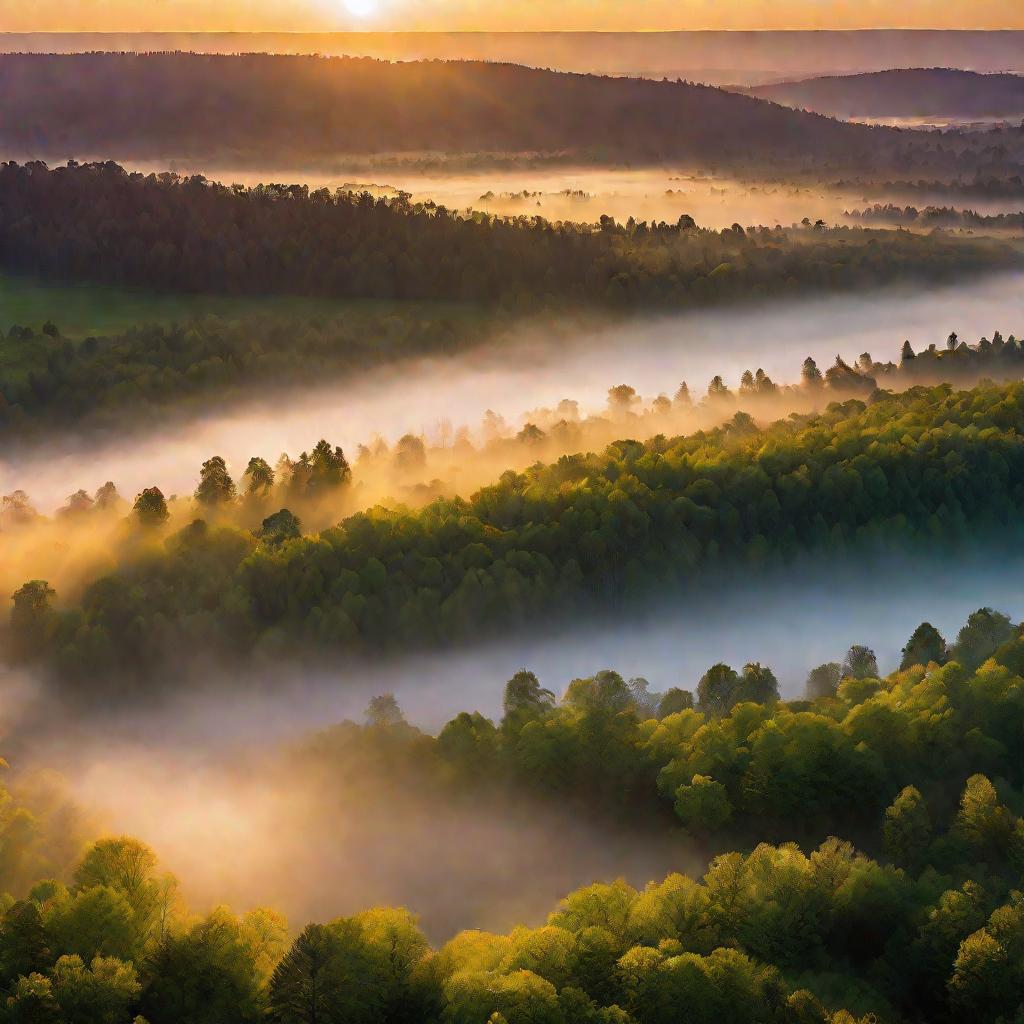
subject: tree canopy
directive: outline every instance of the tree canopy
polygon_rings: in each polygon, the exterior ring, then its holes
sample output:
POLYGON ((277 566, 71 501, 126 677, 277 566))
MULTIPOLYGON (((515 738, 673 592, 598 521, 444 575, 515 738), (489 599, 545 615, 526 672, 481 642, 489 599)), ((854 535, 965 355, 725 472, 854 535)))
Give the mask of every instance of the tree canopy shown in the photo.
MULTIPOLYGON (((570 456, 517 473, 509 472, 468 499, 441 499, 420 510, 373 508, 317 535, 284 539, 276 529, 260 536, 226 526, 186 528, 157 557, 130 561, 86 590, 79 604, 29 616, 53 632, 53 643, 37 649, 68 671, 114 672, 125 663, 152 671, 173 651, 203 649, 242 654, 273 646, 323 646, 355 652, 406 644, 429 645, 529 624, 540 616, 612 608, 651 595, 707 585, 725 571, 756 572, 814 552, 848 553, 868 545, 954 543, 983 536, 999 542, 1012 538, 1024 495, 1016 481, 1024 465, 1020 428, 1021 384, 957 392, 946 386, 831 404, 823 414, 791 417, 762 430, 741 416, 716 429, 680 438, 617 442, 603 452, 570 456), (205 615, 193 617, 201 593, 205 615)), ((1006 623, 982 616, 956 641, 968 663, 1006 634, 1006 623)), ((849 673, 863 677, 876 672, 870 650, 850 650, 849 673)))

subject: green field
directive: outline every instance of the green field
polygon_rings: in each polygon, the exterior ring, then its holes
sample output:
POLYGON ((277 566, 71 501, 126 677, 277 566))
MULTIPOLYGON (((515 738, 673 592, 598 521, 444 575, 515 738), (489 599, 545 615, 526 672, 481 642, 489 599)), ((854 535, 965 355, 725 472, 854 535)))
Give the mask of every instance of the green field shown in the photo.
MULTIPOLYGON (((323 315, 335 315, 349 311, 366 313, 385 312, 395 308, 396 304, 378 300, 323 299, 282 296, 230 296, 199 294, 172 294, 92 284, 52 284, 29 278, 0 274, 0 331, 6 334, 12 325, 30 326, 38 333, 43 323, 50 320, 58 326, 62 336, 73 340, 117 333, 136 324, 181 321, 208 314, 230 318, 269 313, 277 317, 323 315)), ((431 304, 430 309, 458 314, 462 307, 431 304)))

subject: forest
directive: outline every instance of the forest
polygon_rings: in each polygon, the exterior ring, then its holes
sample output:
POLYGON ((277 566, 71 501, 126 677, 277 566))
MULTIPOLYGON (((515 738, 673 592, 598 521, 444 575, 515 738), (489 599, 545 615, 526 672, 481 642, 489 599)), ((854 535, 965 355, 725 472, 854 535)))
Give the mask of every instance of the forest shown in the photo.
POLYGON ((748 94, 790 106, 840 118, 902 118, 953 117, 959 119, 1021 118, 1024 113, 1024 77, 1017 74, 980 73, 960 69, 935 67, 896 69, 866 74, 824 77, 758 86, 747 90, 748 94))
POLYGON ((142 406, 179 410, 190 400, 246 398, 259 386, 280 388, 308 383, 403 359, 452 354, 499 334, 512 321, 495 310, 486 316, 471 307, 428 303, 406 303, 310 315, 252 314, 229 317, 210 315, 165 323, 141 324, 110 336, 65 337, 61 326, 50 319, 36 326, 13 324, 0 334, 0 437, 52 431, 63 424, 119 426, 142 406))
MULTIPOLYGON (((1024 1024, 1024 337, 1022 333, 1024 124, 896 129, 830 117, 998 116, 1024 96, 1019 76, 905 66, 846 76, 841 51, 863 70, 940 49, 988 68, 1006 38, 771 34, 449 37, 443 46, 549 53, 555 70, 482 60, 426 59, 443 40, 395 38, 411 59, 203 52, 0 53, 0 597, 0 1024, 1024 1024), (685 74, 681 54, 721 62, 685 74)), ((391 0, 334 4, 369 29, 391 0)), ((255 36, 224 34, 195 38, 197 50, 237 49, 255 36)))
POLYGON ((912 233, 825 227, 701 230, 685 215, 674 224, 618 223, 604 217, 599 225, 553 224, 539 218, 466 217, 431 205, 410 206, 406 200, 291 186, 227 187, 196 177, 133 174, 110 162, 48 169, 43 163, 0 165, 0 269, 52 279, 232 294, 290 294, 354 298, 464 300, 532 309, 539 305, 668 308, 810 290, 852 290, 902 279, 947 280, 1020 264, 1019 250, 993 241, 918 237, 912 233))
POLYGON ((519 790, 600 818, 658 813, 663 830, 681 830, 707 855, 703 875, 670 874, 639 889, 620 880, 589 885, 566 895, 543 922, 502 934, 468 929, 433 945, 419 927, 414 908, 381 907, 293 929, 278 912, 258 906, 239 916, 224 907, 196 915, 151 848, 127 836, 101 838, 73 856, 52 823, 5 789, 2 814, 4 879, 18 888, 4 896, 0 933, 0 982, 8 994, 0 1010, 4 1020, 127 1024, 136 1013, 150 1024, 331 1021, 492 1024, 666 1024, 679 1020, 809 1024, 1016 1019, 1024 978, 1024 902, 1016 887, 1023 866, 1024 644, 1020 627, 990 608, 981 608, 949 642, 925 622, 908 639, 899 671, 882 678, 870 647, 854 645, 843 660, 811 671, 805 699, 782 702, 770 667, 715 664, 690 691, 651 692, 647 683, 609 670, 570 683, 560 700, 526 669, 508 681, 501 721, 460 713, 434 737, 413 728, 388 694, 371 700, 364 725, 347 722, 307 738, 285 758, 292 778, 302 774, 330 807, 330 792, 342 778, 373 777, 378 801, 400 787, 456 802, 469 796, 493 802, 519 790))
POLYGON ((867 224, 908 225, 921 229, 960 229, 968 231, 1017 231, 1024 227, 1024 216, 1020 213, 990 214, 980 214, 974 210, 930 205, 922 208, 909 205, 901 207, 892 203, 875 204, 870 207, 845 212, 845 218, 867 224))
MULTIPOLYGON (((190 401, 201 404, 214 396, 220 404, 249 397, 257 386, 280 388, 310 384, 364 369, 424 356, 448 356, 491 342, 518 327, 523 334, 533 329, 552 338, 568 336, 574 327, 595 322, 487 313, 469 305, 409 304, 367 309, 353 308, 340 315, 248 315, 228 318, 211 314, 179 322, 142 324, 111 336, 68 338, 51 318, 38 327, 14 324, 0 335, 0 437, 25 438, 53 431, 71 420, 83 427, 116 429, 143 407, 178 411, 190 401)), ((796 409, 824 393, 834 397, 867 396, 879 386, 900 390, 917 383, 973 384, 984 378, 1005 382, 1019 377, 1024 369, 1024 347, 1013 334, 1004 337, 999 330, 971 345, 954 334, 917 352, 907 342, 897 360, 876 361, 866 352, 850 363, 838 355, 834 365, 820 371, 828 392, 802 386, 802 392, 745 371, 734 394, 724 383, 711 388, 712 413, 721 416, 731 395, 738 401, 737 408, 761 416, 785 396, 796 409)), ((666 379, 665 392, 677 391, 678 383, 666 379)))
MULTIPOLYGON (((468 498, 442 498, 420 509, 382 506, 358 513, 319 534, 303 536, 300 518, 283 507, 252 532, 232 526, 223 514, 235 505, 238 487, 217 455, 205 462, 196 494, 198 518, 164 540, 168 503, 157 484, 138 495, 130 522, 138 543, 127 547, 117 571, 90 584, 77 602, 55 607, 53 588, 37 579, 16 592, 8 642, 20 660, 46 660, 66 675, 99 679, 157 673, 174 652, 200 650, 230 655, 328 649, 349 653, 451 643, 575 614, 614 611, 636 605, 653 594, 707 588, 724 575, 790 563, 802 556, 841 553, 866 546, 956 545, 986 539, 1014 544, 1022 502, 1020 413, 1024 384, 957 390, 946 384, 831 403, 824 412, 792 416, 763 428, 741 411, 721 426, 684 437, 618 441, 600 452, 571 455, 503 476, 468 498)), ((253 456, 243 483, 248 496, 268 498, 275 482, 296 497, 350 486, 351 467, 343 452, 323 441, 277 482, 267 460, 253 456)), ((824 385, 812 360, 805 370, 811 387, 824 385)))

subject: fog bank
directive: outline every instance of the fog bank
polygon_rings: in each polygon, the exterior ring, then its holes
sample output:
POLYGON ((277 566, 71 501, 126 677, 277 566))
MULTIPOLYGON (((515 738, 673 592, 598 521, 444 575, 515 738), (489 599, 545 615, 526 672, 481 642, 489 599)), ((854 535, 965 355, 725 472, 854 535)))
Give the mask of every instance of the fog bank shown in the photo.
MULTIPOLYGON (((863 191, 830 189, 820 185, 744 180, 674 167, 616 169, 552 166, 470 171, 424 171, 404 165, 391 166, 386 157, 338 158, 336 167, 323 171, 291 166, 245 168, 175 161, 170 164, 180 175, 203 174, 210 179, 252 186, 268 182, 299 182, 313 189, 360 191, 390 197, 406 192, 413 203, 433 202, 452 210, 484 212, 503 217, 542 217, 551 222, 597 223, 603 215, 624 223, 630 219, 674 223, 686 213, 702 227, 718 230, 734 225, 794 225, 806 218, 841 224, 844 211, 869 202, 863 191)), ((168 168, 161 164, 128 160, 124 166, 147 173, 161 173, 168 168)))
POLYGON ((571 398, 590 411, 604 407, 608 387, 625 382, 646 396, 673 393, 681 380, 687 380, 695 394, 701 394, 712 376, 720 373, 733 386, 744 369, 761 367, 778 382, 795 381, 802 360, 810 354, 825 368, 840 354, 852 363, 862 351, 895 359, 905 338, 918 349, 943 342, 951 330, 971 340, 995 331, 1024 334, 1024 274, 1018 273, 946 288, 896 289, 865 296, 831 297, 644 319, 586 330, 553 346, 540 330, 514 336, 459 357, 409 362, 354 376, 333 384, 256 397, 249 404, 211 409, 207 415, 186 423, 140 425, 131 437, 92 444, 72 437, 0 457, 0 491, 24 488, 41 510, 50 511, 80 486, 90 491, 109 479, 129 498, 155 483, 166 493, 192 493, 202 461, 220 453, 238 477, 252 455, 273 461, 279 453, 309 450, 321 436, 351 452, 376 434, 391 442, 407 433, 437 438, 445 423, 476 425, 489 409, 515 424, 527 410, 571 398))
POLYGON ((3 746, 16 769, 44 767, 62 772, 76 801, 101 830, 134 834, 153 845, 169 869, 181 875, 184 896, 197 909, 226 901, 241 911, 256 903, 274 905, 298 923, 349 913, 377 904, 408 905, 421 914, 429 935, 438 941, 465 927, 504 929, 520 922, 540 923, 559 897, 577 886, 623 876, 638 886, 674 870, 699 874, 709 853, 661 824, 638 822, 622 827, 585 820, 576 810, 518 798, 457 797, 372 759, 345 758, 325 772, 298 768, 286 751, 309 735, 345 719, 360 721, 370 696, 393 691, 411 723, 433 733, 460 710, 477 710, 498 719, 504 683, 518 668, 529 667, 557 694, 573 679, 607 668, 649 679, 652 690, 693 686, 711 663, 759 661, 776 671, 785 697, 799 696, 809 667, 841 658, 853 642, 873 646, 884 674, 894 670, 907 637, 922 620, 933 622, 951 643, 970 612, 988 604, 1019 620, 1024 616, 1024 598, 1019 585, 1024 558, 976 558, 947 563, 923 558, 815 564, 662 604, 644 616, 577 624, 541 636, 535 632, 463 650, 302 669, 297 663, 205 673, 154 707, 108 704, 102 711, 68 714, 39 683, 23 673, 3 680, 3 746))

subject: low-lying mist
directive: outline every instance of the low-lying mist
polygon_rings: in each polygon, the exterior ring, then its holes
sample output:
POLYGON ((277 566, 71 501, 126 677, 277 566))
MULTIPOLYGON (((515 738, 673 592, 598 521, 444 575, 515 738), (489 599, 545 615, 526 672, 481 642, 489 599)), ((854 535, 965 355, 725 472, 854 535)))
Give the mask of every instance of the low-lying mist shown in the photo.
MULTIPOLYGON (((718 230, 734 225, 794 225, 806 219, 834 224, 846 222, 845 212, 875 202, 904 198, 918 206, 949 205, 957 189, 922 194, 918 191, 910 198, 885 185, 872 185, 866 195, 863 188, 822 181, 761 180, 672 168, 635 168, 553 167, 522 169, 491 169, 465 173, 412 170, 408 164, 389 165, 387 159, 369 158, 361 162, 340 165, 330 173, 305 167, 246 168, 191 165, 187 162, 172 162, 177 174, 203 174, 210 179, 252 186, 268 182, 299 182, 313 189, 364 191, 376 196, 408 195, 413 203, 434 203, 456 211, 479 211, 502 217, 541 217, 553 222, 596 223, 605 215, 625 224, 628 220, 675 223, 685 213, 703 227, 718 230)), ((1018 212, 1021 199, 974 196, 956 201, 984 214, 1018 212)), ((126 166, 148 174, 165 172, 166 166, 129 160, 126 166)))
POLYGON ((92 442, 71 437, 0 456, 0 490, 24 489, 41 511, 57 508, 78 488, 92 489, 110 479, 127 498, 157 483, 165 493, 192 493, 200 464, 214 454, 220 454, 237 477, 254 454, 272 461, 284 450, 295 456, 325 437, 351 455, 377 434, 390 443, 407 434, 438 440, 453 426, 479 424, 489 410, 519 430, 533 408, 554 408, 567 397, 589 411, 604 409, 609 386, 627 383, 644 396, 672 395, 684 379, 699 396, 716 373, 733 386, 743 370, 761 367, 778 382, 792 382, 808 354, 827 367, 838 353, 852 363, 864 351, 893 359, 906 338, 918 349, 943 342, 953 329, 963 338, 977 338, 996 329, 1020 334, 1024 321, 1023 274, 1012 274, 947 288, 896 289, 863 297, 832 297, 646 319, 583 330, 554 344, 536 328, 458 357, 406 362, 319 387, 307 387, 287 393, 255 394, 249 402, 224 408, 211 401, 208 413, 186 422, 138 424, 128 436, 92 442))
POLYGON ((897 667, 901 647, 921 620, 931 621, 951 642, 971 611, 989 604, 1020 620, 1024 610, 1019 581, 1024 559, 974 557, 951 565, 939 559, 820 562, 653 607, 643 616, 578 624, 557 632, 524 634, 464 651, 305 668, 292 663, 202 674, 156 705, 105 706, 102 711, 63 713, 43 684, 24 675, 4 680, 4 749, 17 771, 60 770, 73 797, 98 829, 135 834, 155 847, 168 868, 180 875, 186 900, 198 908, 225 901, 239 910, 268 902, 297 922, 355 911, 374 904, 406 904, 421 914, 431 937, 443 938, 464 927, 504 928, 521 921, 539 922, 561 894, 581 884, 623 876, 638 884, 672 870, 699 871, 708 853, 665 828, 591 821, 577 811, 507 794, 452 799, 385 760, 345 759, 329 772, 299 755, 313 733, 346 719, 361 721, 370 696, 394 692, 410 723, 433 733, 463 709, 499 718, 504 682, 521 667, 536 671, 544 685, 561 694, 570 680, 606 668, 649 679, 653 691, 675 686, 691 689, 711 663, 760 661, 776 671, 784 697, 800 697, 808 669, 825 661, 839 661, 851 643, 873 646, 884 674, 897 667))
MULTIPOLYGON (((791 225, 804 219, 841 222, 843 210, 864 200, 855 190, 845 192, 811 184, 751 181, 681 169, 659 168, 615 169, 584 167, 552 167, 521 169, 490 169, 473 173, 424 172, 405 166, 388 166, 386 160, 369 159, 339 164, 333 174, 297 167, 253 168, 195 166, 177 161, 174 166, 178 174, 204 174, 209 178, 252 186, 269 181, 301 182, 312 188, 365 190, 377 195, 409 194, 413 203, 433 202, 454 210, 477 210, 500 216, 541 216, 550 221, 597 222, 605 214, 623 223, 630 219, 675 223, 683 213, 692 216, 700 226, 718 230, 739 224, 791 225)), ((162 165, 131 162, 132 169, 155 174, 167 169, 162 165)))

